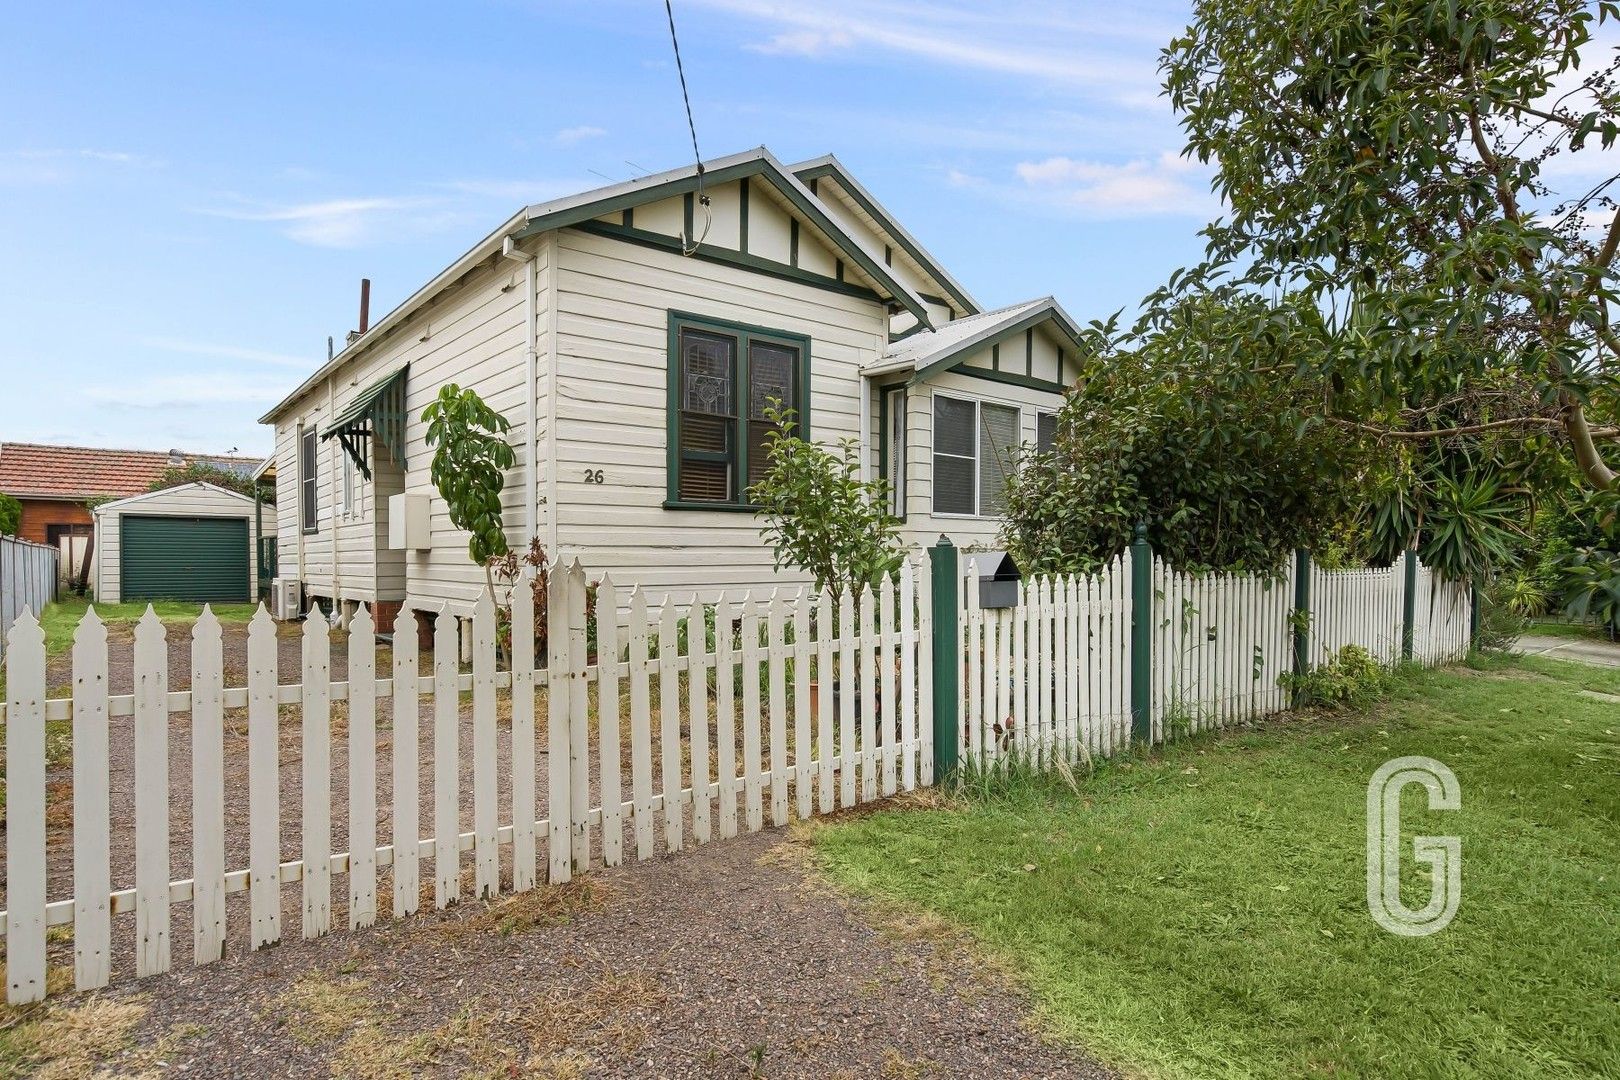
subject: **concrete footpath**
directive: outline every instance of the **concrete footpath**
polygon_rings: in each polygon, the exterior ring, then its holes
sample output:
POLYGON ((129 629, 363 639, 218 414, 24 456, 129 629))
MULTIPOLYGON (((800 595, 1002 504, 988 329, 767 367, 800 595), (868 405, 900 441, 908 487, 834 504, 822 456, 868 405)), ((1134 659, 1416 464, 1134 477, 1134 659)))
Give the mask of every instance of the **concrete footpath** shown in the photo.
POLYGON ((1620 643, 1599 638, 1570 638, 1530 634, 1519 637, 1515 645, 1515 651, 1521 654, 1545 656, 1555 659, 1582 662, 1605 667, 1620 667, 1620 643))

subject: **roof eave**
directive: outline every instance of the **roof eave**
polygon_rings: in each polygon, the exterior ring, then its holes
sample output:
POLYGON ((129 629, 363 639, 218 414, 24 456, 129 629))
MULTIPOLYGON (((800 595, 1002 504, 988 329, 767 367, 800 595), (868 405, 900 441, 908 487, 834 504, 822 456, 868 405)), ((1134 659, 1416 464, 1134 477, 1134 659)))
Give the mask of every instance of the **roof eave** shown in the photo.
POLYGON ((936 375, 953 368, 963 356, 985 345, 1051 320, 1078 351, 1083 348, 1080 328, 1053 297, 1045 297, 1034 308, 1015 319, 993 323, 984 330, 961 340, 924 364, 917 365, 907 385, 915 385, 928 381, 936 375))

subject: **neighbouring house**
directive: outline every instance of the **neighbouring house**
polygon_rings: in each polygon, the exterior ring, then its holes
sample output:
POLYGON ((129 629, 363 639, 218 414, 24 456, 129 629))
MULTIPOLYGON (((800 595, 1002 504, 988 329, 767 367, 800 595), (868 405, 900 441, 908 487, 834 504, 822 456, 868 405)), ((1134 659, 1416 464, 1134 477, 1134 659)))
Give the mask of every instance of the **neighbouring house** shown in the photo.
POLYGON ((203 455, 177 451, 144 451, 7 442, 0 444, 0 491, 17 498, 22 507, 20 538, 57 547, 61 553, 60 572, 66 584, 86 579, 94 564, 93 537, 94 523, 90 507, 98 503, 146 493, 167 469, 202 463, 250 476, 261 459, 222 455, 203 455))
POLYGON ((446 382, 472 388, 509 419, 516 458, 504 491, 503 520, 515 548, 537 536, 555 559, 580 558, 591 573, 651 591, 732 595, 801 579, 776 574, 746 493, 764 466, 765 408, 774 398, 796 409, 801 432, 815 441, 857 440, 865 473, 887 477, 910 544, 932 543, 942 532, 960 544, 993 544, 1005 487, 1021 447, 1047 440, 1064 390, 1077 376, 1080 329, 1051 297, 986 312, 834 157, 786 166, 762 148, 524 208, 376 323, 350 335, 348 344, 261 418, 275 427, 279 563, 283 579, 299 581, 304 601, 374 604, 380 625, 390 625, 400 603, 465 615, 486 581, 431 483, 422 411, 446 382))
POLYGON ((194 482, 104 503, 94 509, 93 586, 96 600, 107 603, 142 600, 179 600, 197 602, 247 602, 257 597, 256 552, 258 500, 205 482, 194 482))

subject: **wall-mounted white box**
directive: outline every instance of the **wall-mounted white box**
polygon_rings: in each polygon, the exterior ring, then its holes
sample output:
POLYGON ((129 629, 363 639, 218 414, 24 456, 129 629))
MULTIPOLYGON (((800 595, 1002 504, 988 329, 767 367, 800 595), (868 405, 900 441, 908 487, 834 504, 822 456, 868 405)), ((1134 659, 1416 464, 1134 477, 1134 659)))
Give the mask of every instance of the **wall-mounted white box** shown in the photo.
POLYGON ((430 496, 423 493, 404 493, 389 496, 388 504, 389 526, 389 548, 395 550, 421 550, 431 547, 430 496))

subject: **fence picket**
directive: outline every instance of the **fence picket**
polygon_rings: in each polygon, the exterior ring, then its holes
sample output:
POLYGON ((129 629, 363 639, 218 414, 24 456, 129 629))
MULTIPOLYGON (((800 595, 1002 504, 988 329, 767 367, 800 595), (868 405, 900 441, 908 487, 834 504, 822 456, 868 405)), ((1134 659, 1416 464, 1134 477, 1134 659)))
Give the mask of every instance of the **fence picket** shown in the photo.
POLYGON ((701 845, 711 839, 711 802, 709 792, 709 744, 707 614, 703 603, 695 594, 688 610, 688 687, 692 804, 692 831, 694 842, 701 845))
POLYGON ((898 640, 896 635, 895 584, 893 576, 885 574, 878 585, 879 600, 877 613, 879 642, 878 663, 879 688, 878 695, 880 732, 878 741, 880 786, 883 796, 893 795, 897 789, 898 751, 897 741, 898 733, 895 684, 898 640))
POLYGON ((785 606, 780 590, 773 590, 767 609, 767 653, 769 712, 768 751, 772 825, 779 827, 785 825, 788 817, 786 736, 787 730, 787 713, 785 676, 787 645, 785 639, 785 606))
POLYGON ((247 650, 249 677, 248 710, 248 758, 251 950, 280 941, 281 904, 280 885, 280 810, 278 672, 277 630, 269 614, 261 604, 249 623, 247 650))
POLYGON ((601 835, 603 862, 606 867, 619 866, 623 860, 623 820, 620 770, 622 751, 621 727, 622 707, 619 689, 618 657, 620 653, 617 596, 617 590, 609 574, 604 574, 598 583, 595 611, 598 661, 598 761, 602 816, 601 835))
POLYGON ((645 593, 636 585, 631 592, 629 608, 629 673, 630 687, 633 823, 637 860, 645 860, 654 854, 654 834, 651 762, 651 735, 649 669, 649 634, 645 593))
POLYGON ((568 602, 566 623, 568 630, 568 744, 569 806, 572 871, 583 872, 590 868, 590 816, 588 660, 587 625, 589 601, 586 574, 580 561, 575 557, 567 571, 568 602))
POLYGON ((715 607, 716 768, 718 787, 717 811, 719 816, 718 834, 721 839, 734 838, 737 832, 736 767, 735 660, 733 615, 730 603, 722 595, 715 607))
POLYGON ((302 711, 301 715, 302 809, 302 934, 307 940, 323 935, 330 929, 331 781, 330 758, 330 624, 316 612, 304 621, 302 640, 302 711))
POLYGON ((794 601, 792 616, 794 635, 792 666, 794 698, 793 751, 793 786, 797 816, 807 820, 813 813, 811 784, 812 768, 811 717, 812 644, 810 634, 810 591, 801 586, 794 601))
POLYGON ((460 899, 459 795, 459 648, 457 618, 442 607, 435 621, 433 659, 434 771, 434 835, 435 907, 441 910, 460 899))
POLYGON ((143 977, 168 971, 170 963, 169 825, 168 718, 167 714, 168 658, 165 628, 150 604, 136 626, 133 645, 135 768, 136 901, 137 977, 143 977))
POLYGON ((819 806, 823 815, 836 809, 835 793, 833 705, 835 696, 834 655, 833 637, 835 633, 832 596, 828 590, 822 589, 817 593, 816 632, 816 711, 817 737, 816 754, 818 765, 819 806))
MULTIPOLYGON (((193 627, 191 657, 192 800, 193 964, 202 965, 222 958, 226 937, 224 819, 224 744, 222 628, 211 607, 206 605, 193 627)), ((105 684, 103 680, 99 722, 105 736, 105 684)), ((96 827, 106 830, 105 803, 96 827)), ((105 898, 108 892, 104 885, 88 896, 105 898)), ((75 897, 86 895, 75 882, 75 897)), ((79 747, 75 738, 75 765, 79 747)), ((76 677, 75 695, 81 691, 76 677)))
POLYGON ((839 805, 847 808, 856 804, 856 760, 855 707, 856 689, 855 656, 855 600, 851 589, 845 584, 839 593, 839 653, 837 690, 839 714, 839 805))
POLYGON ((475 604, 472 621, 473 649, 472 710, 474 873, 474 892, 477 899, 492 899, 498 890, 500 881, 497 790, 496 785, 495 618, 493 597, 485 590, 475 604))
POLYGON ((16 1005, 45 999, 47 979, 46 932, 46 866, 45 639, 43 629, 30 608, 24 606, 6 634, 6 866, 7 881, 6 944, 7 1001, 16 1005))
POLYGON ((661 784, 666 852, 679 852, 683 846, 683 801, 682 797, 681 740, 678 629, 673 599, 667 595, 660 609, 658 624, 658 658, 660 713, 661 784))
POLYGON ((393 721, 391 734, 393 807, 392 820, 392 913, 396 918, 415 913, 418 908, 420 891, 419 862, 420 823, 419 818, 419 736, 420 708, 418 678, 419 655, 416 612, 408 606, 396 613, 393 646, 393 721))
POLYGON ((760 687, 761 665, 759 650, 759 624, 756 602, 750 594, 742 601, 741 630, 743 707, 742 711, 743 739, 742 773, 744 788, 744 814, 746 831, 752 833, 763 828, 763 815, 761 781, 761 746, 760 687))
POLYGON ((873 588, 868 584, 862 586, 859 595, 858 625, 860 706, 859 760, 860 764, 860 801, 865 802, 876 799, 878 788, 876 772, 879 757, 876 750, 877 724, 876 681, 874 668, 878 661, 877 640, 874 623, 877 617, 877 604, 873 588))
MULTIPOLYGON (((569 723, 571 682, 567 674, 569 651, 567 638, 571 597, 566 573, 555 569, 549 576, 546 614, 547 648, 547 673, 548 840, 547 844, 548 884, 560 884, 571 880, 571 859, 569 769, 570 736, 569 723)), ((643 607, 643 658, 645 654, 645 616, 643 607)), ((638 810, 638 833, 642 815, 638 810)))
POLYGON ((982 750, 983 730, 991 708, 991 695, 987 693, 986 666, 988 642, 984 612, 980 605, 978 560, 969 558, 964 579, 959 583, 966 610, 965 624, 966 675, 965 684, 967 692, 965 760, 976 767, 983 766, 982 750))
MULTIPOLYGON (((535 653, 534 578, 526 575, 518 581, 512 591, 510 604, 511 734, 511 787, 513 859, 512 883, 515 893, 531 890, 536 882, 537 852, 536 833, 535 653)), ((604 709, 602 723, 605 731, 610 721, 604 709)), ((611 722, 616 732, 617 714, 615 709, 611 722)))
MULTIPOLYGON (((108 899, 110 891, 110 822, 109 801, 110 759, 108 740, 107 630, 91 607, 77 629, 72 654, 74 688, 72 739, 73 776, 74 946, 75 987, 82 990, 106 986, 110 978, 111 916, 108 899)), ((222 840, 212 843, 204 833, 204 818, 198 817, 197 849, 217 850, 223 860, 222 840)), ((224 813, 221 794, 217 814, 205 820, 213 822, 224 813)), ((193 707, 194 732, 199 732, 197 708, 193 707)), ((206 675, 194 672, 193 684, 206 680, 206 675)), ((203 790, 203 784, 195 783, 194 792, 203 790)), ((193 804, 198 815, 206 808, 193 804)), ((10 876, 13 887, 19 879, 10 876)), ((213 835, 220 835, 217 823, 213 835)))
POLYGON ((916 652, 918 648, 915 601, 915 565, 909 559, 901 566, 899 588, 899 621, 898 634, 900 643, 899 698, 900 725, 899 740, 901 759, 900 787, 906 791, 914 790, 917 782, 917 720, 916 716, 917 686, 916 652))
POLYGON ((375 625, 368 607, 362 604, 350 621, 348 643, 348 843, 348 928, 357 929, 373 925, 377 919, 376 727, 375 625))

